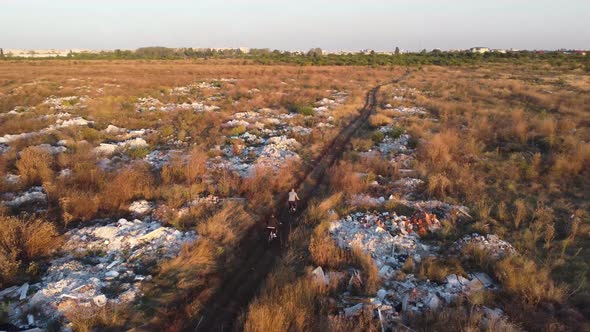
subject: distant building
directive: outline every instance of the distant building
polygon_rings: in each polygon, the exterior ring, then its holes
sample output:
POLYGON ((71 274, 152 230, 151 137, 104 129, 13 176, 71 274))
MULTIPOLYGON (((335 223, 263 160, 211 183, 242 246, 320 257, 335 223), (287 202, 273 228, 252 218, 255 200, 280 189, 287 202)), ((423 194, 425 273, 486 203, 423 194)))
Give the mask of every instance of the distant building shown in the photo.
POLYGON ((471 49, 470 47, 470 52, 475 53, 481 53, 481 54, 490 52, 491 51, 490 48, 486 47, 472 47, 471 49))
POLYGON ((56 49, 42 50, 38 49, 34 50, 10 49, 7 49, 5 54, 12 57, 35 58, 63 57, 67 57, 71 53, 93 53, 94 51, 78 49, 76 50, 54 50, 56 49))

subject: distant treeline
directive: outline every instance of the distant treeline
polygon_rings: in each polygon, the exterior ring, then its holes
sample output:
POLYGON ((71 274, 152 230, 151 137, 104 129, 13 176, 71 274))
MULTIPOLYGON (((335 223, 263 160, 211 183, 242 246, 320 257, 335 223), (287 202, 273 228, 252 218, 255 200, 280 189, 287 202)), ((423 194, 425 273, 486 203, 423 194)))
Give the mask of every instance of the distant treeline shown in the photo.
MULTIPOLYGON (((207 49, 152 47, 146 47, 135 50, 123 50, 103 51, 95 53, 71 53, 66 57, 60 57, 60 59, 97 60, 169 60, 192 59, 242 59, 246 62, 252 62, 258 64, 334 65, 339 66, 377 66, 400 65, 405 66, 428 65, 454 65, 475 64, 487 62, 501 62, 522 63, 534 60, 548 61, 551 65, 574 67, 582 66, 590 71, 590 54, 567 54, 557 51, 544 52, 524 51, 502 53, 498 52, 476 53, 468 51, 452 52, 445 52, 437 50, 412 53, 399 53, 387 54, 372 52, 336 54, 323 54, 322 50, 318 48, 312 49, 305 53, 263 49, 251 49, 246 53, 238 49, 207 49)), ((16 59, 5 54, 0 56, 6 59, 16 59)))

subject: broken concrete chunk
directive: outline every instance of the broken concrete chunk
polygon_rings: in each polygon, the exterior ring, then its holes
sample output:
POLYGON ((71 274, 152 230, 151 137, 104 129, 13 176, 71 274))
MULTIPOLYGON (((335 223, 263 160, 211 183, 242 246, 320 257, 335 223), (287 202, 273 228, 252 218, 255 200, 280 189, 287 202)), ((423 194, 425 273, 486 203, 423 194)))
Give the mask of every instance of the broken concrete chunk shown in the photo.
POLYGON ((394 270, 391 266, 387 265, 385 265, 380 269, 379 273, 379 277, 383 278, 387 278, 391 277, 394 272, 394 270))
POLYGON ((486 273, 480 272, 476 272, 472 273, 472 275, 475 279, 479 280, 486 288, 494 288, 495 286, 495 284, 493 280, 486 273))
POLYGON ((327 277, 324 273, 323 269, 320 267, 318 267, 312 271, 313 280, 321 284, 328 285, 329 281, 327 277))
POLYGON ((29 285, 28 283, 24 283, 19 290, 20 294, 19 300, 23 300, 26 299, 28 290, 29 290, 29 285))
POLYGON ((439 306, 441 302, 439 298, 436 294, 430 294, 430 297, 426 300, 426 304, 430 310, 436 310, 439 306))

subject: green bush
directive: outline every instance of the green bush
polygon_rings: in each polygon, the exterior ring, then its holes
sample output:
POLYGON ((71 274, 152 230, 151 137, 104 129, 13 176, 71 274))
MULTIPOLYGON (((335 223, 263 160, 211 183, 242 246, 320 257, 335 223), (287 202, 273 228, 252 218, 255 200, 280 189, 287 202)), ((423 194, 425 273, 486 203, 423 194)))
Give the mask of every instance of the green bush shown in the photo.
POLYGON ((150 153, 150 151, 149 147, 134 147, 136 148, 131 148, 126 151, 126 154, 132 158, 133 159, 139 159, 143 158, 150 153))
POLYGON ((303 106, 298 108, 297 113, 301 114, 305 116, 309 116, 314 115, 314 111, 312 107, 310 106, 303 106))
POLYGON ((230 136, 238 136, 246 132, 246 129, 242 124, 231 129, 229 133, 230 136))
POLYGON ((384 140, 385 136, 386 135, 382 132, 378 130, 373 132, 371 137, 374 143, 375 142, 377 144, 382 142, 384 140))
POLYGON ((387 131, 386 135, 394 139, 395 139, 399 138, 405 131, 404 128, 400 127, 394 127, 387 131))
POLYGON ((165 126, 159 130, 159 134, 161 138, 165 138, 170 136, 174 134, 174 128, 171 126, 165 126))

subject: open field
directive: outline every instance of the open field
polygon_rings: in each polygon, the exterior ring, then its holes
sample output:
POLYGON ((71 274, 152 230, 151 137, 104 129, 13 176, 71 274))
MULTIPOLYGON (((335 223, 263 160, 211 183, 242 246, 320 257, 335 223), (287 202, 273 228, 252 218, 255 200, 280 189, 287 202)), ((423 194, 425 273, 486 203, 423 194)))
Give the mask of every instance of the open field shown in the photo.
POLYGON ((590 75, 580 67, 556 67, 543 62, 450 67, 347 67, 244 64, 241 60, 118 61, 49 60, 0 62, 0 328, 37 327, 58 330, 63 326, 79 331, 132 329, 165 331, 234 329, 251 331, 448 330, 562 331, 590 329, 590 121, 590 75), (282 222, 281 245, 266 243, 265 224, 273 213, 282 222), (286 192, 295 187, 302 199, 297 214, 286 213, 286 192))

